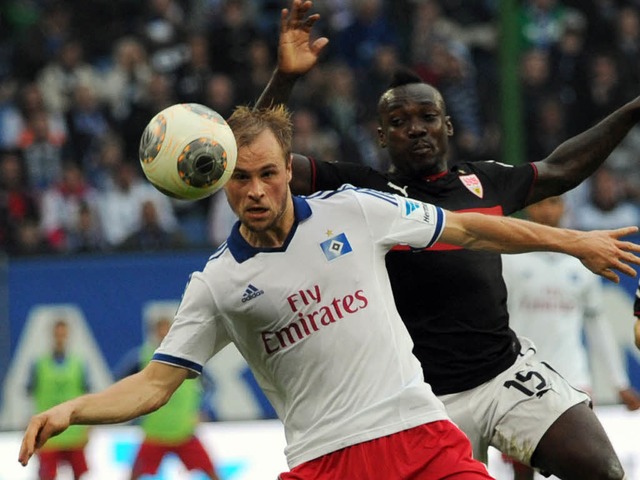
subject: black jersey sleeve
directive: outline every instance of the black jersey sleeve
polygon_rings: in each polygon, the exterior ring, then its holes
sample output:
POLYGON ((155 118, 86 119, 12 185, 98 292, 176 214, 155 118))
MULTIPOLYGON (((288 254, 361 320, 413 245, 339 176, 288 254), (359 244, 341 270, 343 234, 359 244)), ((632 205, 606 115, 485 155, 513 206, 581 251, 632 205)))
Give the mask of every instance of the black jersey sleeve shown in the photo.
POLYGON ((320 161, 310 158, 312 174, 311 188, 313 192, 324 190, 334 190, 345 184, 350 184, 356 187, 378 189, 386 183, 386 177, 382 174, 371 168, 356 163, 348 162, 326 162, 320 161))
POLYGON ((634 313, 636 317, 640 318, 640 283, 636 291, 633 309, 634 313))
POLYGON ((528 163, 518 166, 513 166, 493 161, 480 161, 465 164, 467 168, 471 169, 480 177, 482 181, 491 183, 495 192, 499 195, 499 201, 503 208, 504 215, 509 215, 522 209, 527 205, 526 201, 534 184, 536 176, 536 170, 534 164, 528 163))

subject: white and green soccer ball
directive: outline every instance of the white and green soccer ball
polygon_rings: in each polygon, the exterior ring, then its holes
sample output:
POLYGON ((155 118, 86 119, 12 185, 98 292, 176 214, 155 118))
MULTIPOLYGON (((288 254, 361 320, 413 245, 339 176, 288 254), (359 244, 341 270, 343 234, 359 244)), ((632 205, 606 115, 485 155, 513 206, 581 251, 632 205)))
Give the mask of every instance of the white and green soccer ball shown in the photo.
POLYGON ((236 164, 237 150, 235 138, 232 131, 222 116, 208 107, 193 103, 182 103, 173 105, 161 111, 152 118, 142 134, 139 151, 140 162, 146 178, 159 190, 165 194, 174 198, 189 200, 198 200, 209 196, 221 189, 230 177, 236 164))

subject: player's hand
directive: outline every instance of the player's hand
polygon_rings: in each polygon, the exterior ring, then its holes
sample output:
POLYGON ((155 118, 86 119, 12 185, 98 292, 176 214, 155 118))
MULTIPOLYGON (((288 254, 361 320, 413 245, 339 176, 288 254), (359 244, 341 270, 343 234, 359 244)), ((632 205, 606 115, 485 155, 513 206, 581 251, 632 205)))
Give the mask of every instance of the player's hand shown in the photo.
POLYGON ((628 410, 633 411, 640 409, 640 396, 637 391, 632 388, 627 388, 619 391, 619 397, 628 410))
POLYGON ((634 252, 640 252, 640 245, 631 242, 620 240, 620 238, 638 232, 638 227, 625 227, 613 230, 604 230, 585 232, 585 236, 580 240, 577 248, 581 253, 576 255, 589 270, 615 283, 619 283, 619 276, 613 271, 616 270, 631 277, 636 277, 636 270, 627 263, 640 265, 640 258, 634 252))
POLYGON ((32 417, 25 432, 20 449, 18 461, 25 467, 36 450, 42 447, 48 439, 60 433, 69 427, 71 410, 64 404, 58 406, 32 417))
POLYGON ((283 9, 281 13, 281 23, 278 54, 278 69, 281 73, 289 75, 302 75, 309 71, 317 63, 320 53, 329 42, 328 38, 322 37, 312 40, 311 35, 312 28, 319 18, 319 13, 307 15, 313 4, 311 0, 293 0, 291 9, 283 9))

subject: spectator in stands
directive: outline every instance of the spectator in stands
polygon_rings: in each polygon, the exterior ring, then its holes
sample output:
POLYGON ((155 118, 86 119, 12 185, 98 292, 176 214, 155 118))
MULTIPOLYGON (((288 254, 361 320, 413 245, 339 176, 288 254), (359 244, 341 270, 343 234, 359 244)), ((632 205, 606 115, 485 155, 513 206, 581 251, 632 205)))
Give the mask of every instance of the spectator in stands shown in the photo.
POLYGON ((453 40, 436 40, 431 49, 431 58, 420 73, 427 78, 431 78, 434 86, 440 90, 447 105, 447 111, 456 126, 456 137, 451 146, 457 151, 453 156, 470 160, 480 157, 485 158, 486 153, 481 149, 486 145, 482 141, 484 134, 481 117, 476 74, 468 49, 463 43, 453 40))
POLYGON ((115 171, 122 162, 129 161, 133 164, 135 159, 129 159, 125 157, 124 146, 122 138, 117 133, 113 133, 103 138, 97 150, 91 157, 88 163, 83 166, 84 172, 88 183, 99 190, 105 190, 113 181, 115 171))
POLYGON ((89 253, 104 252, 108 250, 108 246, 98 220, 97 214, 94 209, 84 202, 80 204, 75 224, 71 228, 67 235, 67 253, 89 253))
POLYGON ((206 89, 213 72, 210 65, 209 47, 207 38, 204 34, 194 33, 189 36, 187 44, 188 45, 187 58, 183 65, 179 67, 176 73, 175 88, 178 102, 206 104, 206 89))
POLYGON ((399 38, 396 30, 390 19, 386 9, 391 8, 391 4, 386 4, 381 0, 353 0, 353 17, 351 23, 338 33, 335 41, 336 46, 333 52, 334 56, 360 73, 372 62, 376 49, 381 46, 392 45, 399 49, 399 38))
POLYGON ((619 67, 616 57, 612 53, 599 51, 590 56, 587 83, 582 90, 582 94, 579 100, 580 110, 580 115, 575 117, 581 130, 583 126, 591 125, 601 120, 610 112, 624 104, 628 99, 626 95, 624 86, 621 81, 619 67))
POLYGON ((589 196, 587 202, 576 206, 573 215, 574 227, 583 230, 588 230, 596 226, 600 228, 616 228, 621 225, 640 225, 640 211, 637 205, 627 200, 625 193, 624 183, 607 166, 603 166, 593 175, 589 182, 589 196))
POLYGON ((184 248, 187 244, 186 239, 180 230, 175 229, 170 231, 161 225, 156 205, 152 200, 144 200, 140 206, 133 206, 130 208, 139 208, 141 212, 141 219, 139 228, 124 239, 125 240, 116 247, 120 250, 137 251, 151 251, 174 250, 184 248))
POLYGON ((207 27, 211 59, 210 63, 215 72, 222 72, 235 78, 240 78, 245 74, 245 70, 249 63, 247 59, 249 52, 249 45, 260 33, 255 16, 252 15, 251 2, 247 0, 224 0, 221 12, 214 20, 213 24, 207 27))
POLYGON ((9 255, 14 256, 32 256, 49 255, 55 253, 49 244, 40 227, 38 220, 32 217, 26 217, 18 222, 15 226, 15 241, 12 246, 8 251, 9 255))
POLYGON ((21 128, 21 115, 16 100, 16 92, 18 88, 18 83, 13 79, 8 76, 3 77, 0 73, 0 149, 4 150, 9 149, 16 149, 21 128))
POLYGON ((636 5, 628 5, 622 6, 618 12, 615 31, 615 53, 618 59, 618 64, 620 67, 620 76, 623 87, 627 95, 635 95, 637 91, 637 85, 640 84, 640 68, 638 65, 638 59, 640 56, 640 14, 639 10, 640 6, 636 2, 636 5))
POLYGON ((73 33, 73 10, 68 2, 55 0, 48 2, 32 2, 31 5, 37 5, 33 12, 36 21, 30 24, 21 36, 12 37, 15 43, 11 62, 16 78, 26 81, 33 81, 48 63, 58 56, 63 44, 70 39, 73 33))
POLYGON ((66 252, 70 250, 69 238, 77 229, 80 223, 80 216, 83 208, 88 209, 93 215, 97 214, 97 191, 87 183, 82 169, 74 163, 66 163, 63 168, 63 172, 61 181, 47 189, 43 193, 41 201, 42 209, 41 228, 51 247, 57 252, 66 252))
POLYGON ((293 140, 293 150, 311 157, 326 158, 328 161, 333 162, 342 160, 339 153, 340 139, 337 133, 333 129, 321 127, 316 112, 308 108, 304 107, 292 113, 292 120, 295 133, 293 140))
POLYGON ((46 108, 52 112, 65 113, 70 109, 73 103, 73 91, 78 84, 97 85, 99 78, 95 68, 85 60, 82 42, 77 39, 67 39, 60 49, 59 54, 44 67, 38 74, 38 84, 41 90, 46 108))
POLYGON ((567 9, 561 0, 526 0, 522 2, 520 14, 520 24, 522 43, 525 49, 535 48, 547 52, 559 41, 564 25, 564 20, 567 13, 567 9))
POLYGON ((168 74, 174 73, 186 58, 186 39, 185 12, 181 1, 174 0, 144 0, 145 7, 139 19, 139 24, 136 30, 141 36, 146 49, 149 53, 150 63, 153 69, 158 72, 168 74))
POLYGON ((256 37, 248 45, 246 73, 237 79, 238 86, 237 90, 239 103, 248 103, 254 100, 259 96, 271 77, 274 65, 270 47, 266 39, 262 37, 256 37))
POLYGON ((535 117, 531 123, 533 130, 526 132, 526 158, 530 160, 547 157, 560 144, 571 136, 568 133, 568 124, 566 120, 566 107, 557 97, 553 96, 542 98, 535 111, 535 117))
POLYGON ((99 99, 94 85, 79 83, 73 89, 73 104, 67 111, 65 116, 68 134, 67 143, 67 150, 69 158, 87 170, 92 159, 96 154, 103 139, 111 132, 115 125, 106 105, 99 99))
POLYGON ((522 118, 525 136, 525 146, 530 146, 533 141, 531 134, 537 127, 539 107, 544 100, 548 98, 553 98, 557 91, 554 84, 551 71, 550 58, 548 53, 539 49, 532 49, 523 53, 520 62, 520 70, 519 74, 521 82, 522 108, 522 118))
POLYGON ((47 111, 41 110, 31 114, 29 118, 25 129, 22 133, 19 145, 25 160, 28 175, 29 185, 35 192, 40 192, 61 180, 64 149, 64 143, 51 132, 47 111))
POLYGON ((20 119, 17 128, 19 129, 18 136, 18 145, 28 143, 32 140, 33 133, 29 128, 28 124, 32 116, 40 114, 44 112, 47 118, 49 136, 54 143, 59 144, 65 143, 67 135, 66 126, 63 114, 48 110, 45 104, 41 89, 37 83, 33 82, 23 83, 18 92, 17 104, 20 114, 20 119))
POLYGON ((120 124, 130 115, 135 104, 140 102, 146 93, 146 89, 152 73, 146 50, 140 40, 133 36, 125 36, 118 41, 113 51, 111 64, 103 74, 102 87, 102 94, 110 109, 111 115, 120 124))
POLYGON ((228 118, 236 104, 237 99, 236 86, 234 82, 234 78, 224 73, 216 73, 210 77, 206 87, 205 105, 219 113, 224 118, 228 118))
POLYGON ((110 247, 116 247, 141 227, 142 219, 140 206, 147 200, 153 201, 156 206, 160 224, 166 231, 174 231, 177 226, 177 222, 172 205, 168 197, 156 190, 149 182, 143 181, 134 165, 127 163, 120 163, 114 173, 113 183, 107 186, 98 196, 98 208, 102 231, 110 247))
POLYGON ((569 15, 565 20, 564 27, 560 39, 551 49, 549 53, 549 71, 553 72, 554 84, 554 89, 568 114, 565 120, 567 130, 571 137, 581 132, 578 126, 583 122, 579 118, 582 113, 581 104, 578 100, 582 89, 587 80, 588 60, 588 53, 586 49, 586 39, 587 25, 585 17, 581 14, 569 15))
POLYGON ((28 187, 24 166, 19 151, 1 151, 0 156, 0 249, 10 253, 16 251, 19 247, 19 226, 28 219, 37 222, 40 217, 39 206, 37 200, 28 187))
POLYGON ((120 131, 124 142, 125 152, 125 156, 130 159, 138 159, 140 138, 149 121, 159 112, 165 108, 177 102, 176 94, 169 76, 165 74, 154 72, 150 77, 145 89, 145 95, 134 104, 129 116, 122 121, 120 131))

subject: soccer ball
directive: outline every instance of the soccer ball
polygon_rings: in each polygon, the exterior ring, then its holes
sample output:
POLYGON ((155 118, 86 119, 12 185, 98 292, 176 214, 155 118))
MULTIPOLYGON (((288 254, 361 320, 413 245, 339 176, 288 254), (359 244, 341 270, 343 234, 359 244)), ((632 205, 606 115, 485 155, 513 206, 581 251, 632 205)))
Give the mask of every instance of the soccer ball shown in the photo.
POLYGON ((237 150, 235 138, 232 131, 224 119, 215 111, 205 106, 193 103, 173 104, 153 117, 143 132, 140 143, 139 156, 143 171, 147 179, 161 192, 174 198, 189 200, 198 200, 211 195, 222 188, 229 178, 236 164, 237 150))

